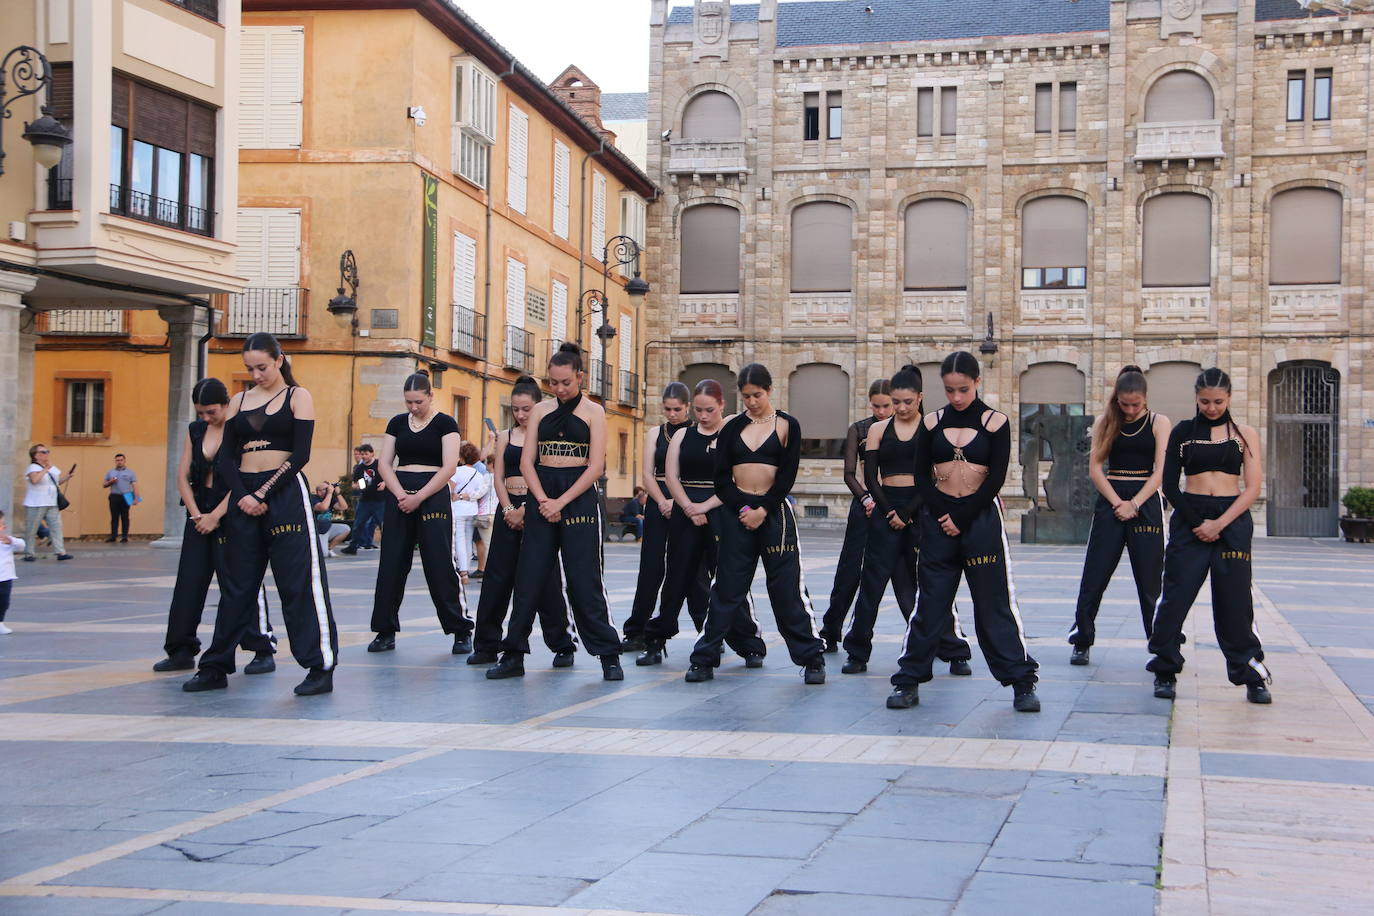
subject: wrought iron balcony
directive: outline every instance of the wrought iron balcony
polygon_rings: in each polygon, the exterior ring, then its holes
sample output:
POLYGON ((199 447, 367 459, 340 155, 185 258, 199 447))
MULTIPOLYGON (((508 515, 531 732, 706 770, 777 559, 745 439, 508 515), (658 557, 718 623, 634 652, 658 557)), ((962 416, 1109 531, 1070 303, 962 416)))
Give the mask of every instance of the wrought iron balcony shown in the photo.
POLYGON ((111 184, 110 189, 110 212, 142 221, 206 236, 213 235, 213 215, 211 211, 184 204, 179 201, 154 197, 148 194, 119 185, 111 184))
POLYGON ((239 293, 229 294, 219 336, 228 337, 244 337, 259 332, 268 332, 277 337, 296 338, 304 336, 302 329, 303 310, 308 289, 294 287, 248 288, 239 293))
POLYGON ((47 206, 48 210, 72 210, 73 178, 59 178, 50 176, 47 180, 48 188, 48 201, 47 206))
POLYGON ((505 338, 506 340, 504 358, 507 367, 527 374, 533 372, 533 357, 534 335, 520 327, 507 325, 505 338))
POLYGON ((128 336, 127 313, 121 309, 56 309, 40 312, 39 332, 45 335, 62 336, 128 336))
POLYGON ((623 369, 619 373, 619 400, 622 404, 633 408, 638 406, 639 384, 638 374, 623 369))
POLYGON ((603 402, 607 399, 609 384, 609 376, 606 363, 599 359, 591 359, 588 392, 594 396, 601 398, 603 402))
POLYGON ((166 0, 174 5, 182 8, 212 21, 219 22, 218 12, 219 0, 166 0))
POLYGON ((480 315, 472 310, 455 304, 452 308, 453 317, 452 334, 450 349, 477 359, 484 359, 486 351, 486 343, 481 326, 480 315))

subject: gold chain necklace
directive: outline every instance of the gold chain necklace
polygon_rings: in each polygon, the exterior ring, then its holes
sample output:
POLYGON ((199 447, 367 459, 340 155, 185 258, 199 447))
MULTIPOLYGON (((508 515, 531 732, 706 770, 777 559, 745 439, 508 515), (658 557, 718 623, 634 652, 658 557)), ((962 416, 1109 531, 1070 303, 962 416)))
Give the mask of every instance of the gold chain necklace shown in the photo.
POLYGON ((1129 433, 1125 432, 1124 424, 1118 434, 1119 436, 1127 438, 1133 437, 1141 433, 1148 424, 1147 422, 1150 418, 1150 414, 1146 413, 1141 419, 1141 425, 1135 432, 1129 433))
POLYGON ((761 425, 771 423, 775 423, 777 418, 777 412, 775 410, 767 416, 759 418, 750 418, 751 424, 756 424, 761 425))

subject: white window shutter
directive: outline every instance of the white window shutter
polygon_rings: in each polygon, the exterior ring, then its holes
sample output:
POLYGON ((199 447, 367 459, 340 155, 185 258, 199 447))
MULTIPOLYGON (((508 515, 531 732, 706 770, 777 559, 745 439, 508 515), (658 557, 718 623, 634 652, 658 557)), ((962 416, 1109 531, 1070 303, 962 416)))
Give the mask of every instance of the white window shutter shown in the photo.
POLYGON ((245 278, 247 287, 261 287, 266 285, 266 270, 264 262, 264 233, 265 211, 257 209, 241 209, 238 213, 236 262, 236 273, 245 278))
POLYGON ((626 372, 633 372, 633 320, 631 316, 623 314, 619 317, 619 370, 626 372))
POLYGON ((508 258, 506 278, 506 325, 523 329, 525 325, 526 265, 513 258, 508 258))
POLYGON ((267 146, 267 40, 266 30, 262 28, 242 28, 241 33, 239 87, 239 148, 263 148, 267 146))
POLYGON ((453 239, 453 260, 452 305, 475 312, 476 298, 476 278, 477 244, 475 239, 460 232, 455 232, 453 239))
POLYGON ((555 139, 553 161, 553 230, 556 236, 566 239, 569 237, 570 194, 570 148, 555 139))
POLYGON ((267 72, 267 147, 272 148, 300 148, 302 141, 303 73, 304 67, 304 30, 300 27, 272 29, 268 37, 267 72))
POLYGON ((301 221, 299 209, 267 210, 263 234, 264 244, 265 286, 273 288, 294 288, 299 286, 300 276, 301 221))
POLYGON ((550 333, 551 339, 562 342, 567 339, 567 324, 568 288, 566 284, 556 279, 551 281, 550 312, 550 333))
POLYGON ((604 251, 606 242, 606 179, 601 173, 593 171, 593 189, 591 238, 592 254, 599 258, 604 251))
POLYGON ((509 127, 507 144, 508 156, 508 179, 507 196, 509 207, 523 214, 527 213, 528 127, 529 123, 528 116, 513 104, 509 109, 509 127))

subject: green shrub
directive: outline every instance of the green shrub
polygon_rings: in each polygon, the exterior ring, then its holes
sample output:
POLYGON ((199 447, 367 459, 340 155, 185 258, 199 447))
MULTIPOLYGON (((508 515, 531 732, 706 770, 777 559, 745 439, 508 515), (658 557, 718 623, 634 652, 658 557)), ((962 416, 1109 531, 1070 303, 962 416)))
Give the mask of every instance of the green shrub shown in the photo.
POLYGON ((1350 516, 1357 518, 1374 518, 1374 488, 1364 487, 1352 487, 1345 494, 1342 501, 1350 516))

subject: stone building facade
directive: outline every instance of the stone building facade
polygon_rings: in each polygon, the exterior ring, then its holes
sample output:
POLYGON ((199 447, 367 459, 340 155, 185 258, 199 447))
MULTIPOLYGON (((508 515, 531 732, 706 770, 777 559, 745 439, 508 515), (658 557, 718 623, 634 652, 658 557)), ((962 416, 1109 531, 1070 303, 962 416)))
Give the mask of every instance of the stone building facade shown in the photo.
MULTIPOLYGON (((764 362, 774 373, 776 402, 803 420, 807 456, 796 494, 810 517, 841 516, 845 499, 835 441, 865 409, 867 385, 909 361, 924 369, 928 407, 940 404, 937 362, 952 349, 983 350, 984 397, 1023 430, 1037 414, 1097 413, 1120 366, 1133 362, 1148 370, 1152 406, 1176 419, 1192 415, 1192 381, 1201 368, 1220 364, 1235 382, 1234 414, 1261 431, 1267 486, 1255 520, 1274 534, 1335 534, 1338 498, 1348 486, 1374 482, 1374 398, 1369 311, 1363 301, 1371 229, 1366 221, 1372 15, 1307 14, 1289 0, 1083 0, 1077 3, 1009 4, 975 0, 953 15, 933 0, 725 3, 703 0, 669 11, 667 0, 652 0, 648 172, 665 192, 648 221, 656 294, 647 336, 648 388, 764 362)), ((1006 495, 1013 509, 1044 492, 1014 464, 1006 495)))

